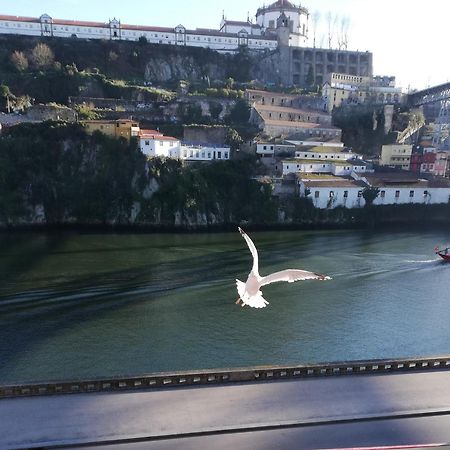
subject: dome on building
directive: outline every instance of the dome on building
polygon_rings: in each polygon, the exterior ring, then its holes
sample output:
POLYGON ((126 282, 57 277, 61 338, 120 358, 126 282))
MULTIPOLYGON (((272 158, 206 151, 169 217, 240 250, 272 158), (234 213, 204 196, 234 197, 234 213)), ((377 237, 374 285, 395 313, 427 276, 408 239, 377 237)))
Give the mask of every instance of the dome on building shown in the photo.
POLYGON ((298 7, 287 0, 279 0, 268 6, 268 8, 274 9, 278 9, 282 8, 287 9, 298 9, 298 7))
POLYGON ((268 6, 265 6, 258 9, 257 14, 258 15, 262 13, 264 13, 272 11, 284 11, 307 12, 306 8, 303 7, 299 5, 297 5, 293 3, 288 0, 277 0, 277 1, 273 3, 268 6))

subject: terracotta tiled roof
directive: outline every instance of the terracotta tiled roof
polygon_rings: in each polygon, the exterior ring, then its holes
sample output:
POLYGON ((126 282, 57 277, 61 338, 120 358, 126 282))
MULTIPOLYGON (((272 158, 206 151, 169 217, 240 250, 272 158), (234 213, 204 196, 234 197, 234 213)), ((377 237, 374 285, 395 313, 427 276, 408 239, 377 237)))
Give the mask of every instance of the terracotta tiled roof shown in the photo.
POLYGON ((329 130, 334 130, 338 131, 339 128, 329 125, 321 124, 306 122, 299 122, 283 120, 263 119, 266 125, 277 126, 289 127, 301 129, 313 129, 317 128, 329 130))
POLYGON ((37 18, 26 17, 20 16, 0 15, 0 20, 10 21, 29 22, 35 22, 39 23, 41 21, 37 18))
POLYGON ((95 28, 98 27, 105 28, 109 28, 109 23, 81 21, 70 20, 60 19, 54 19, 53 22, 54 25, 63 25, 72 26, 91 27, 95 28))
POLYGON ((145 139, 163 141, 179 141, 179 139, 169 136, 165 136, 161 133, 155 130, 141 130, 139 135, 141 139, 145 139))
POLYGON ((174 32, 174 28, 162 27, 148 26, 136 25, 122 24, 121 27, 122 30, 130 30, 145 31, 168 32, 166 33, 174 32))
POLYGON ((156 130, 142 129, 140 131, 140 136, 161 136, 164 135, 160 132, 156 130))
POLYGON ((301 109, 285 106, 277 106, 269 104, 256 104, 255 107, 258 111, 263 111, 283 113, 300 114, 314 114, 322 116, 327 116, 331 117, 331 114, 321 111, 309 109, 301 109))
POLYGON ((253 28, 261 28, 260 25, 256 24, 253 24, 249 22, 243 21, 237 21, 229 20, 225 20, 225 25, 241 26, 245 27, 246 26, 250 26, 253 28))

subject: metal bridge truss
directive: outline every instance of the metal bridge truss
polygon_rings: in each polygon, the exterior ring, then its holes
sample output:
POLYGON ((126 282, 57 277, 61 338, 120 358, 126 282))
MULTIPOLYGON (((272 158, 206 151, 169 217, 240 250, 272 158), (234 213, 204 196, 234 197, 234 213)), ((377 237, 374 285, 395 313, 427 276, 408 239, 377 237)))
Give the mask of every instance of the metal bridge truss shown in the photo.
POLYGON ((413 93, 408 95, 408 104, 415 107, 433 103, 441 102, 450 99, 450 83, 446 83, 441 85, 440 85, 420 91, 413 93))
POLYGON ((450 133, 449 135, 450 127, 450 99, 446 99, 441 102, 441 107, 439 115, 435 122, 435 129, 433 139, 433 145, 441 149, 450 150, 450 133))

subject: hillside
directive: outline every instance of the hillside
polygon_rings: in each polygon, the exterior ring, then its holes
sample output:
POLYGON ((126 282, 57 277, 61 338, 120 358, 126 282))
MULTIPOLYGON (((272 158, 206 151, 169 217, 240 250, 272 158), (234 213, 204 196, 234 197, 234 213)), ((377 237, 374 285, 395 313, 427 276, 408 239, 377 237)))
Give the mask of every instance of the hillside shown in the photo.
MULTIPOLYGON (((210 83, 219 82, 231 78, 238 82, 248 82, 255 78, 259 59, 256 55, 244 50, 236 55, 222 54, 208 49, 149 44, 145 42, 94 40, 26 37, 22 36, 0 36, 0 78, 17 95, 30 94, 38 94, 33 81, 38 73, 39 84, 44 82, 42 74, 48 74, 48 85, 51 85, 64 77, 65 73, 73 71, 104 75, 107 79, 117 79, 129 82, 147 82, 168 87, 177 87, 179 79, 200 84, 206 80, 210 83), (54 58, 47 64, 39 66, 34 59, 33 51, 39 43, 43 43, 50 48, 54 58), (26 60, 23 66, 14 60, 14 54, 19 54, 26 60)), ((76 94, 77 83, 66 83, 71 86, 61 86, 68 95, 76 94)))

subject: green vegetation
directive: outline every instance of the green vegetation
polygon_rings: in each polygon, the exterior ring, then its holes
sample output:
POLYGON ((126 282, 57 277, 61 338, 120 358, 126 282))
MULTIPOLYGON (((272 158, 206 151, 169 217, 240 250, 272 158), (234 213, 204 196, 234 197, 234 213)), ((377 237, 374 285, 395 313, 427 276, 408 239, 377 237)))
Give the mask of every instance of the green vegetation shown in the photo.
POLYGON ((380 189, 375 187, 367 187, 363 189, 362 194, 363 197, 366 203, 366 207, 370 207, 378 196, 380 191, 380 189))
POLYGON ((32 223, 58 224, 63 223, 94 224, 125 224, 134 223, 171 226, 178 225, 216 224, 237 223, 243 220, 253 223, 270 223, 276 220, 277 208, 276 201, 272 198, 270 186, 263 185, 252 179, 257 163, 251 158, 242 160, 183 166, 176 160, 158 158, 148 161, 137 148, 136 142, 111 139, 98 132, 88 137, 80 125, 57 122, 48 122, 36 125, 26 124, 12 128, 0 138, 0 222, 5 224, 32 223))

